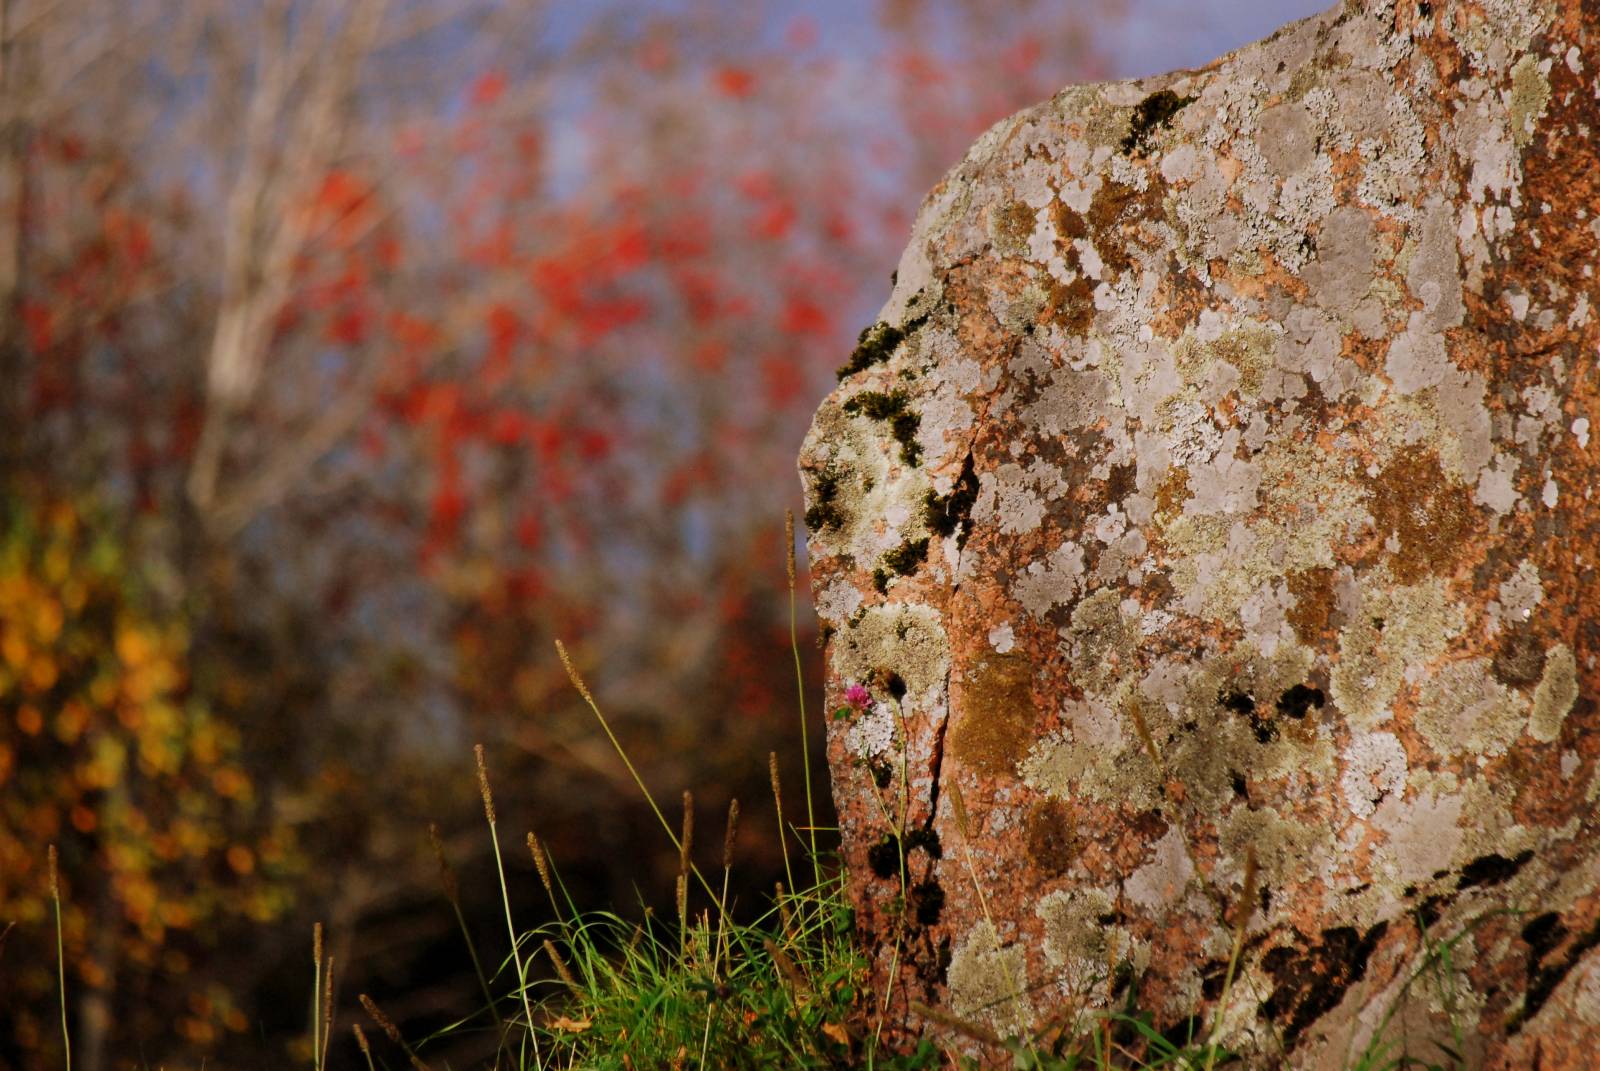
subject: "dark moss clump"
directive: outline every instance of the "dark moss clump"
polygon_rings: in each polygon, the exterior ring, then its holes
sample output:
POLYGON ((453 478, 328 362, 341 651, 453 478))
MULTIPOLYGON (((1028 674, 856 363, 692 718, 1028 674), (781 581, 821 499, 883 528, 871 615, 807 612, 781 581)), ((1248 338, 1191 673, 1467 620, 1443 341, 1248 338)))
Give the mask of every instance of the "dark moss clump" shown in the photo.
POLYGON ((880 759, 873 759, 868 764, 869 771, 878 789, 886 789, 893 780, 894 770, 888 763, 880 759))
POLYGON ((936 880, 930 879, 913 886, 910 891, 910 901, 913 907, 915 918, 920 925, 927 926, 937 925, 945 902, 945 895, 941 886, 936 880))
POLYGON ((1285 1024, 1284 1042, 1291 1045, 1307 1027, 1338 1004, 1350 986, 1363 980, 1368 961, 1387 930, 1387 922, 1380 922, 1364 934, 1351 927, 1338 927, 1323 931, 1320 941, 1303 951, 1292 947, 1273 947, 1262 959, 1262 966, 1275 982, 1274 991, 1259 1009, 1268 1019, 1285 1024))
POLYGON ((1219 702, 1225 709, 1237 714, 1249 714, 1255 711, 1255 703, 1253 697, 1246 693, 1235 691, 1226 691, 1219 698, 1219 702))
POLYGON ((908 852, 919 849, 924 851, 933 859, 942 859, 942 846, 937 832, 930 828, 911 829, 906 838, 906 847, 908 852))
POLYGON ((1123 155, 1131 155, 1136 149, 1141 151, 1148 149, 1151 137, 1156 130, 1169 127, 1174 116, 1183 108, 1195 100, 1194 96, 1180 97, 1168 88, 1151 94, 1136 106, 1130 121, 1129 131, 1122 140, 1120 147, 1123 155))
POLYGON ((891 835, 886 835, 880 841, 869 848, 867 854, 867 861, 874 874, 881 879, 891 879, 899 874, 901 860, 899 842, 891 835))
MULTIPOLYGON (((892 833, 886 834, 867 850, 868 865, 876 876, 886 879, 899 875, 903 855, 908 858, 910 853, 920 849, 934 859, 942 858, 942 849, 937 835, 932 829, 914 829, 907 833, 903 841, 892 833)), ((886 787, 887 779, 879 787, 886 787)), ((882 765, 885 770, 889 769, 886 763, 882 765)))
POLYGON ((824 471, 817 476, 812 485, 812 500, 805 511, 804 520, 807 529, 813 532, 819 532, 828 528, 840 528, 844 522, 844 516, 837 504, 839 485, 838 475, 831 471, 824 471))
POLYGON ((909 409, 910 397, 903 389, 887 393, 867 391, 857 395, 844 403, 842 408, 847 412, 866 416, 871 419, 888 422, 893 436, 900 446, 902 460, 909 465, 919 464, 922 450, 916 440, 916 434, 920 427, 920 417, 909 409))
POLYGON ((1501 884, 1511 879, 1535 854, 1530 848, 1509 859, 1495 853, 1484 855, 1464 865, 1457 885, 1458 889, 1473 887, 1490 887, 1501 884))
POLYGON ((1514 1036, 1526 1022, 1537 1014, 1573 967, 1591 950, 1600 945, 1600 920, 1572 940, 1564 953, 1558 956, 1549 955, 1567 934, 1567 928, 1557 918, 1547 931, 1530 937, 1527 930, 1548 917, 1541 916, 1524 929, 1524 936, 1530 945, 1530 956, 1527 970, 1528 982, 1524 1004, 1508 1024, 1507 1032, 1514 1036), (1547 963, 1547 955, 1554 961, 1547 963))
POLYGON ((841 380, 887 360, 902 341, 926 321, 926 315, 908 320, 903 329, 884 322, 879 322, 864 328, 858 338, 858 344, 852 352, 847 363, 837 370, 837 378, 841 380))
POLYGON ((1325 705, 1325 695, 1321 689, 1298 683, 1282 693, 1277 704, 1279 712, 1290 718, 1299 719, 1304 717, 1313 706, 1319 709, 1325 705))
POLYGON ((884 565, 898 575, 909 575, 926 559, 929 542, 928 536, 917 539, 904 541, 899 547, 885 553, 883 559, 884 565))
POLYGON ((941 496, 930 490, 925 498, 925 520, 930 530, 943 538, 960 532, 957 546, 963 546, 968 532, 967 523, 978 493, 979 485, 975 475, 972 457, 969 453, 962 470, 950 494, 941 496))
POLYGON ((1279 730, 1273 719, 1261 716, 1253 696, 1237 690, 1230 690, 1219 695, 1218 702, 1224 709, 1247 717, 1257 741, 1263 745, 1278 740, 1279 730))

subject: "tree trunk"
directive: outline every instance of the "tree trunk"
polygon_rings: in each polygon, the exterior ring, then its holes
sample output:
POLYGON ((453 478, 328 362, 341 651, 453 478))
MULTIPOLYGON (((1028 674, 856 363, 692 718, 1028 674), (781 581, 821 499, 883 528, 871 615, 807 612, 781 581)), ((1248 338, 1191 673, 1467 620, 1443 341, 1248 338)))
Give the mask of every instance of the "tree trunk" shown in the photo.
POLYGON ((1600 10, 1591 0, 1361 1, 1296 24, 1203 70, 1069 90, 992 128, 926 200, 888 302, 819 411, 802 453, 816 604, 829 636, 830 756, 853 897, 882 993, 893 983, 889 1037, 950 1032, 913 1008, 920 1001, 965 1024, 952 1041, 991 1062, 1002 1052, 970 1037, 1055 1037, 1131 1000, 1175 1039, 1212 1032, 1252 1067, 1337 1068, 1381 1043, 1434 1062, 1445 1045, 1472 1067, 1586 1069, 1600 1040, 1600 584, 1600 440, 1597 152, 1600 10))

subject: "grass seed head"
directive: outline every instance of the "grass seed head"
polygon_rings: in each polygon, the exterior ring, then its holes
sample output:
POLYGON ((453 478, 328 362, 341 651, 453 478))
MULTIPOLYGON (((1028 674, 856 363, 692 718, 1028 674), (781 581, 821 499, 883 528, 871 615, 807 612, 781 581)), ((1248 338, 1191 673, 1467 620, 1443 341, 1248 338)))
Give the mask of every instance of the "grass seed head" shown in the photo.
POLYGON ((595 702, 589 689, 577 669, 563 642, 559 639, 555 641, 559 656, 572 683, 582 697, 589 705, 594 706, 595 702))
POLYGON ((459 888, 456 874, 448 861, 436 823, 429 823, 428 830, 431 845, 439 870, 441 885, 447 898, 453 903, 459 899, 459 888))
POLYGON ((738 828, 740 813, 740 806, 737 799, 733 799, 730 803, 724 844, 723 861, 725 870, 731 868, 733 850, 738 828))
POLYGON ((793 510, 785 510, 785 519, 786 570, 788 583, 791 590, 795 587, 797 572, 795 549, 795 528, 793 510))
POLYGON ((547 854, 537 836, 531 830, 527 835, 527 844, 539 875, 541 882, 550 896, 554 897, 553 883, 547 854))
POLYGON ((496 825, 496 817, 493 800, 487 773, 485 757, 485 750, 483 744, 477 744, 474 748, 478 781, 486 818, 490 825, 496 825))

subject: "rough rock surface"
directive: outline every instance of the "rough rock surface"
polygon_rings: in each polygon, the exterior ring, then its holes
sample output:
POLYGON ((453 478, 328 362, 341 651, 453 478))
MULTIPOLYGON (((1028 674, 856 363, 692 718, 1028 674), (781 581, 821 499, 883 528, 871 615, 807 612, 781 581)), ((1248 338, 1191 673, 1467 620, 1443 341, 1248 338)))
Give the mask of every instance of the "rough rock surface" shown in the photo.
MULTIPOLYGON (((1600 295, 1594 275, 1600 244, 1600 5, 1593 0, 1356 0, 1193 72, 1071 89, 990 129, 925 201, 890 299, 819 411, 802 453, 816 604, 828 632, 830 754, 859 923, 891 999, 890 1036, 948 1030, 913 1011, 914 1000, 1003 1037, 1044 1030, 1133 995, 1162 1031, 1214 1024, 1251 1067, 1337 1068, 1381 1038, 1435 1061, 1442 1041, 1473 1067, 1590 1069, 1600 1048, 1600 495, 1600 295), (1260 864, 1237 983, 1218 1007, 1249 853, 1260 864)), ((969 1029, 955 1044, 997 1061, 969 1029)))

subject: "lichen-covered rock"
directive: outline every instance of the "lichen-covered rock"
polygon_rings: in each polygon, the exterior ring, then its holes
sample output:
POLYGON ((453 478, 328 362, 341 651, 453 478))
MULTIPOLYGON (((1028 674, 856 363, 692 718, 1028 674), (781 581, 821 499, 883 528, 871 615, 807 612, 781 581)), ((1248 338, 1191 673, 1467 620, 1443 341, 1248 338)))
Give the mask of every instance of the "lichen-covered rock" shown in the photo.
POLYGON ((998 1060, 975 1036, 1046 1033, 1133 996, 1161 1030, 1212 1029, 1253 1067, 1331 1068, 1385 1040, 1437 1061, 1445 1044, 1471 1067, 1589 1069, 1600 1049, 1600 495, 1600 295, 1594 275, 1600 244, 1600 7, 1594 0, 1362 0, 1298 23, 1201 71, 1069 90, 990 129, 925 202, 888 303, 821 408, 802 452, 816 603, 829 635, 830 754, 857 914, 890 1004, 890 1036, 941 1029, 911 1008, 920 1001, 972 1026, 954 1042, 998 1060), (1247 859, 1259 864, 1236 985, 1221 997, 1247 859))

